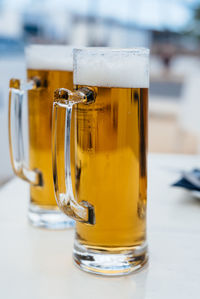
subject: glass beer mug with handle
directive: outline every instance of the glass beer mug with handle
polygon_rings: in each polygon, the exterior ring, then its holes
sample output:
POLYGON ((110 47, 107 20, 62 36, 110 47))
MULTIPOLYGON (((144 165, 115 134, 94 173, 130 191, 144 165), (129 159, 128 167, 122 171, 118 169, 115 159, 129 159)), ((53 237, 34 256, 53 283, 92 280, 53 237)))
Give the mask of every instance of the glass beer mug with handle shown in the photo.
POLYGON ((127 274, 142 267, 147 260, 146 222, 147 184, 147 132, 148 110, 149 64, 149 50, 142 48, 124 49, 87 48, 83 49, 74 49, 74 78, 75 90, 59 89, 55 91, 53 115, 53 174, 57 203, 64 213, 76 220, 76 235, 73 254, 74 261, 82 270, 103 275, 120 275, 127 274), (65 131, 61 137, 60 132, 64 125, 65 131), (74 135, 70 130, 70 126, 74 127, 74 135), (62 149, 65 142, 65 158, 62 149), (74 157, 74 167, 70 158, 74 157), (71 120, 72 110, 74 118, 71 120))
POLYGON ((53 95, 55 88, 62 86, 69 88, 73 88, 73 65, 72 48, 65 46, 51 46, 33 45, 26 48, 25 52, 27 69, 27 81, 23 82, 17 79, 10 79, 9 109, 9 132, 10 154, 12 166, 15 174, 24 180, 30 183, 30 202, 28 216, 30 222, 35 226, 58 229, 73 226, 74 221, 65 215, 59 210, 55 199, 52 172, 51 133, 52 110, 53 104, 53 95), (28 126, 28 134, 29 136, 28 145, 29 166, 26 166, 24 149, 23 126, 28 126), (22 113, 26 103, 24 97, 26 90, 28 93, 27 98, 28 120, 28 124, 22 123, 22 113))

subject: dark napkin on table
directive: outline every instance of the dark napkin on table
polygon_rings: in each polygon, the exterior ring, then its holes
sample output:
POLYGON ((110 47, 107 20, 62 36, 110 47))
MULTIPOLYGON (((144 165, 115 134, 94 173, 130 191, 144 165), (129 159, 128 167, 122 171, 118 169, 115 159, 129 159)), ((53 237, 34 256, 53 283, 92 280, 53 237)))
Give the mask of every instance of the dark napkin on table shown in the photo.
POLYGON ((180 180, 173 184, 172 186, 181 187, 187 189, 187 190, 200 191, 200 169, 193 169, 193 170, 185 172, 182 172, 182 176, 180 180))

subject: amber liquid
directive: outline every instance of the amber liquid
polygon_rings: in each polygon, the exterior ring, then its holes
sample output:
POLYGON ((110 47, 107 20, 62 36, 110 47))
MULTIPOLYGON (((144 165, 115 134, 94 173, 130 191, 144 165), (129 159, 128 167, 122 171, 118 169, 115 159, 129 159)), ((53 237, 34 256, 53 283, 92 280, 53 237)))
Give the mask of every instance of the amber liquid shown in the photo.
MULTIPOLYGON (((36 75, 42 82, 42 89, 28 91, 28 108, 29 130, 29 164, 31 169, 37 169, 42 173, 43 181, 43 187, 31 186, 30 189, 31 204, 32 203, 46 209, 57 209, 57 206, 54 194, 54 190, 52 170, 51 132, 52 118, 52 112, 54 93, 55 89, 64 87, 73 90, 73 73, 68 71, 48 70, 35 70, 29 69, 26 76, 30 79, 36 75)), ((64 132, 60 132, 61 136, 64 132)))
POLYGON ((79 242, 89 248, 103 250, 117 250, 127 248, 132 248, 143 243, 146 238, 146 212, 147 190, 147 138, 148 104, 148 89, 142 88, 102 88, 97 88, 97 97, 95 103, 88 105, 80 104, 74 109, 75 117, 75 176, 76 174, 74 191, 77 201, 87 201, 94 206, 96 219, 96 224, 92 225, 77 223, 77 238, 79 242))

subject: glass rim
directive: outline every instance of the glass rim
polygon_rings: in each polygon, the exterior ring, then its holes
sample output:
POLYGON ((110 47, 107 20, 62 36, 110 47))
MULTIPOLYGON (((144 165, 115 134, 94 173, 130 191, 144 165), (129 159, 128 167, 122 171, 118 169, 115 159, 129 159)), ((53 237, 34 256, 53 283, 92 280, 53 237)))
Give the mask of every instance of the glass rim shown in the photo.
POLYGON ((113 53, 126 53, 141 56, 147 56, 150 54, 150 50, 149 48, 141 47, 122 48, 109 47, 74 47, 73 49, 73 53, 75 53, 75 54, 79 52, 86 53, 91 53, 95 54, 96 53, 97 55, 102 53, 106 54, 113 53))
POLYGON ((24 47, 25 51, 28 49, 39 49, 46 48, 44 49, 49 48, 54 49, 58 48, 61 49, 61 48, 65 49, 69 49, 73 50, 74 48, 74 46, 61 44, 29 44, 24 47))

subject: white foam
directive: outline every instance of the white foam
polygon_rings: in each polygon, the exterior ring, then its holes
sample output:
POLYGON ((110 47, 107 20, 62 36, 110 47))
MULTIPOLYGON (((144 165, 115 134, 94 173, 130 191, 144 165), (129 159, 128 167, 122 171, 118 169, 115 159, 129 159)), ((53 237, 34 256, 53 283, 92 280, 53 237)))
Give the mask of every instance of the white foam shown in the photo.
POLYGON ((73 47, 69 46, 57 45, 33 45, 29 46, 25 49, 26 63, 28 69, 47 70, 63 70, 72 71, 73 69, 73 47))
POLYGON ((74 84, 108 87, 137 88, 149 88, 149 50, 144 48, 123 49, 101 48, 83 48, 81 49, 73 49, 74 59, 74 84))

